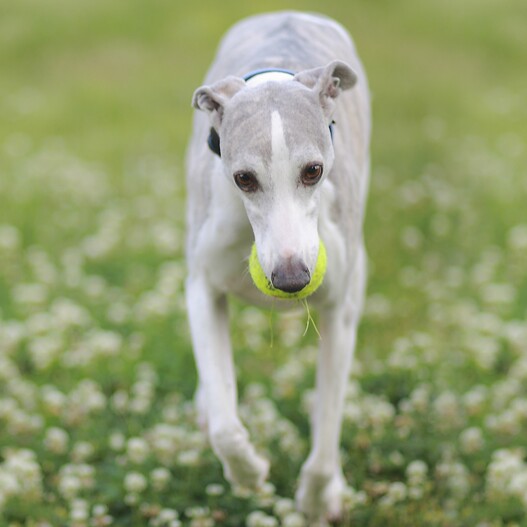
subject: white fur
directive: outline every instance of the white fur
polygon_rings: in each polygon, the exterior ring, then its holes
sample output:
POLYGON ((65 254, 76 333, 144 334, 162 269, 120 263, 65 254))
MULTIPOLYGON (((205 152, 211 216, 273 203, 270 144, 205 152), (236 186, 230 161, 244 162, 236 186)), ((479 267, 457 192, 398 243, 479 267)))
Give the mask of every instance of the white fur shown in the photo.
MULTIPOLYGON (((210 121, 199 114, 189 154, 188 187, 190 207, 189 222, 187 301, 194 351, 199 374, 199 386, 196 397, 201 424, 208 432, 212 447, 223 464, 225 477, 234 484, 255 488, 261 485, 267 476, 269 464, 254 448, 238 415, 235 371, 230 343, 226 293, 233 293, 253 303, 287 307, 296 303, 285 301, 274 301, 258 292, 247 276, 247 258, 254 239, 262 267, 268 278, 279 261, 293 257, 301 258, 312 273, 315 266, 320 238, 326 243, 328 266, 323 286, 309 301, 318 308, 321 339, 317 367, 315 402, 312 415, 312 449, 302 469, 296 497, 298 508, 315 522, 325 517, 334 519, 341 516, 345 482, 340 464, 339 443, 345 391, 352 362, 366 279, 366 257, 362 240, 361 227, 368 176, 369 109, 366 81, 349 36, 342 27, 333 21, 308 14, 285 13, 252 19, 235 27, 224 42, 215 66, 226 78, 234 55, 230 51, 249 44, 246 35, 270 35, 284 20, 292 20, 318 43, 326 39, 329 29, 334 30, 335 38, 328 46, 328 57, 339 47, 340 57, 350 61, 361 76, 361 83, 344 98, 336 118, 338 131, 332 145, 322 109, 318 123, 311 121, 295 128, 290 124, 299 122, 286 105, 263 114, 255 125, 270 135, 261 137, 262 145, 252 145, 253 150, 239 147, 245 138, 239 127, 247 114, 242 108, 236 121, 236 109, 251 101, 273 101, 275 81, 291 80, 291 75, 266 73, 249 80, 247 89, 240 80, 232 80, 227 90, 220 82, 216 88, 224 98, 240 92, 226 111, 219 132, 222 143, 222 161, 208 151, 205 140, 210 126, 210 121), (305 187, 298 181, 302 167, 311 162, 324 163, 324 178, 315 187, 305 187), (255 193, 244 193, 233 184, 233 173, 250 168, 258 180, 261 189, 255 193), (257 34, 263 24, 267 28, 257 34), (208 185, 209 193, 201 191, 208 185)), ((207 97, 214 97, 214 86, 199 89, 195 104, 208 112, 212 123, 220 124, 219 118, 207 97)), ((280 97, 293 97, 299 83, 280 83, 280 97)), ((320 104, 318 95, 312 99, 314 105, 320 104)))

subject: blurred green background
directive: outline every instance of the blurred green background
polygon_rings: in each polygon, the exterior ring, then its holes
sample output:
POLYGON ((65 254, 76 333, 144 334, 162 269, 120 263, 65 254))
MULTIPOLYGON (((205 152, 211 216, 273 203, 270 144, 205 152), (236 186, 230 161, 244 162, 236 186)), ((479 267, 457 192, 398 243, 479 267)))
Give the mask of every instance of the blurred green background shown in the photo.
MULTIPOLYGON (((372 179, 365 234, 370 260, 369 298, 361 330, 354 378, 363 391, 356 401, 368 421, 368 396, 394 409, 381 429, 348 421, 343 438, 344 469, 352 485, 367 492, 368 506, 353 513, 354 525, 525 525, 525 505, 513 491, 496 499, 487 470, 496 450, 524 446, 527 418, 518 410, 516 428, 499 424, 515 399, 525 400, 527 375, 522 378, 527 310, 527 104, 527 3, 523 0, 384 0, 277 2, 132 0, 126 1, 0 0, 0 361, 0 401, 37 420, 27 429, 0 404, 0 476, 8 457, 5 448, 28 448, 36 451, 46 494, 29 513, 24 501, 11 496, 5 514, 11 525, 45 525, 31 522, 45 519, 61 526, 71 512, 71 501, 58 490, 57 475, 75 449, 61 457, 49 452, 42 441, 50 425, 64 427, 72 442, 90 442, 98 486, 78 493, 93 503, 107 504, 118 525, 146 525, 148 515, 123 497, 122 479, 131 466, 116 461, 106 439, 113 430, 128 438, 145 435, 159 421, 170 421, 186 429, 194 439, 189 407, 195 376, 183 302, 184 155, 191 124, 190 100, 213 58, 218 41, 230 25, 246 15, 283 8, 325 12, 350 30, 368 73, 373 102, 372 179), (71 398, 78 383, 87 378, 95 381, 109 404, 78 423, 47 409, 42 391, 50 384, 71 398), (407 462, 423 458, 430 468, 426 498, 383 508, 377 499, 387 493, 385 482, 404 479, 407 462), (147 413, 135 412, 114 402, 126 392, 132 399, 139 364, 146 360, 156 373, 147 413), (425 385, 432 406, 446 393, 452 394, 460 421, 437 409, 408 419, 405 403, 425 385), (458 438, 466 427, 480 427, 486 444, 475 454, 460 452, 458 438), (454 462, 465 466, 463 493, 438 467, 454 462), (474 414, 465 404, 464 396, 483 384, 489 395, 474 414), (503 384, 516 388, 503 396, 503 384), (180 413, 169 418, 171 404, 180 413), (104 346, 93 335, 105 334, 104 346)), ((236 348, 242 398, 246 387, 257 381, 298 433, 299 459, 264 436, 261 443, 273 460, 271 479, 281 495, 291 498, 302 457, 307 451, 307 422, 301 398, 313 379, 313 363, 306 360, 291 393, 274 393, 274 372, 302 358, 317 340, 313 331, 303 338, 304 321, 259 314, 234 302, 233 340, 236 348)), ((193 515, 185 507, 208 504, 218 524, 239 525, 246 513, 267 505, 205 494, 205 484, 223 483, 220 466, 205 445, 200 463, 188 469, 188 457, 169 465, 174 478, 165 494, 150 491, 145 499, 178 509, 189 526, 193 515)), ((131 467, 145 473, 160 462, 153 454, 143 465, 131 467)))

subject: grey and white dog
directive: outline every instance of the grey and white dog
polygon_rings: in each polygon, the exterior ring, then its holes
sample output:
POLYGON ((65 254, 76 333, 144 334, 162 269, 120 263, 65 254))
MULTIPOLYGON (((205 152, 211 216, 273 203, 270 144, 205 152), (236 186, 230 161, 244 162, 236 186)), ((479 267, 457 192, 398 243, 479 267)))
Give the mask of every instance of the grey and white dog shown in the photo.
POLYGON ((321 339, 317 368, 315 405, 312 416, 312 450, 302 469, 296 497, 298 508, 311 519, 338 518, 342 512, 342 497, 345 486, 339 455, 339 445, 344 396, 352 360, 365 287, 366 263, 362 229, 369 174, 370 111, 367 81, 350 36, 340 24, 323 16, 294 12, 279 12, 252 17, 236 24, 224 38, 204 84, 194 92, 193 104, 197 111, 187 159, 188 223, 187 255, 189 272, 186 290, 191 331, 199 378, 196 400, 201 423, 207 430, 213 449, 223 464, 225 477, 233 484, 257 488, 267 476, 269 463, 256 452, 237 413, 237 389, 230 342, 226 295, 230 293, 257 305, 294 308, 299 302, 270 299, 253 285, 247 271, 247 261, 254 241, 264 273, 277 289, 290 292, 301 290, 309 281, 315 267, 320 238, 326 246, 328 263, 324 283, 308 300, 319 310, 321 339))

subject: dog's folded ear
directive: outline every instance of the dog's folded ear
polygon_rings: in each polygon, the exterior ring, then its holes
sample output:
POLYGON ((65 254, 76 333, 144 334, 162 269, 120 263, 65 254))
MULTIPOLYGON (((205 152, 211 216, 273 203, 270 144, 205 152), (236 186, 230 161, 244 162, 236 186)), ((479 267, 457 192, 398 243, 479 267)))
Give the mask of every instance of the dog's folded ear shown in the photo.
POLYGON ((239 77, 229 76, 211 85, 205 85, 197 89, 194 93, 192 100, 193 107, 206 112, 210 114, 211 123, 215 128, 219 128, 223 115, 223 111, 226 103, 239 91, 246 86, 245 81, 239 77))
POLYGON ((329 118, 333 112, 334 108, 334 100, 339 96, 342 91, 352 88, 356 83, 358 79, 357 75, 349 65, 341 61, 336 60, 331 62, 327 66, 301 71, 295 75, 295 80, 303 84, 318 94, 320 102, 325 114, 329 118))

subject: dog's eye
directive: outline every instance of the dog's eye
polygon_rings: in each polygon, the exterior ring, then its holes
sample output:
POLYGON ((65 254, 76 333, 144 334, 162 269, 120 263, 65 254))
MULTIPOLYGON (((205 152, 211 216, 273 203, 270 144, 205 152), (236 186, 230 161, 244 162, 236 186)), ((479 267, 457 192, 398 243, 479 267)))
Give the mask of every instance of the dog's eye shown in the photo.
POLYGON ((316 184, 320 179, 323 173, 323 166, 320 164, 309 164, 302 170, 301 177, 301 181, 304 185, 308 186, 312 186, 316 184))
POLYGON ((250 172, 245 172, 241 171, 243 172, 238 172, 234 174, 234 179, 237 186, 243 191, 249 193, 256 192, 259 188, 259 184, 254 174, 250 172))

